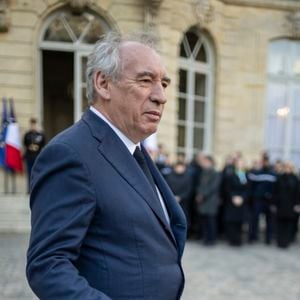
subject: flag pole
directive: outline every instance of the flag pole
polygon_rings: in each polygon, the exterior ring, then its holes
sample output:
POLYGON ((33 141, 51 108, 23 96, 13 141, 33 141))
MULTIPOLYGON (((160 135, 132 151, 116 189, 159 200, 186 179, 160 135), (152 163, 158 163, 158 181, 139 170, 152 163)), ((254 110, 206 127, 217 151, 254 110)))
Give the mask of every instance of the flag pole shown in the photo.
POLYGON ((16 194, 16 174, 14 170, 11 171, 12 177, 12 194, 16 194))
POLYGON ((4 193, 7 194, 8 194, 8 172, 6 168, 3 169, 4 175, 4 193))

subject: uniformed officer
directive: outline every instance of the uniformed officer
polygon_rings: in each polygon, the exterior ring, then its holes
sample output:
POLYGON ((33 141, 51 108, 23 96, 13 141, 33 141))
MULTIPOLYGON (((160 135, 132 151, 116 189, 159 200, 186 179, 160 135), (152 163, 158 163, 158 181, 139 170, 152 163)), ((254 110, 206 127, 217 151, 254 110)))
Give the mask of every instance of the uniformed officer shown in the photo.
POLYGON ((25 133, 23 142, 24 144, 25 149, 24 158, 26 165, 27 174, 28 180, 28 193, 30 189, 30 176, 33 165, 36 158, 45 144, 45 137, 43 133, 38 130, 37 125, 37 121, 35 118, 31 118, 29 124, 30 122, 30 127, 29 131, 25 133))

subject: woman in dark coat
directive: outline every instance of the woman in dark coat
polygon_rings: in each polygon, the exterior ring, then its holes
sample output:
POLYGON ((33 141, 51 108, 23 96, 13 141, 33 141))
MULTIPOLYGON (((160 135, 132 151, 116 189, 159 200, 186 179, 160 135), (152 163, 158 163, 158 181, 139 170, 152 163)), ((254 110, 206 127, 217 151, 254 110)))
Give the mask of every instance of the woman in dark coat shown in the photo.
POLYGON ((178 161, 174 166, 174 167, 170 174, 168 174, 165 178, 176 199, 182 208, 185 214, 187 221, 189 227, 190 224, 189 207, 190 203, 189 203, 191 191, 192 189, 192 178, 189 172, 188 172, 186 164, 184 162, 178 161))
POLYGON ((216 216, 218 211, 219 203, 219 195, 220 175, 214 168, 214 161, 212 157, 207 155, 203 158, 202 163, 203 169, 199 181, 196 192, 196 197, 197 211, 199 215, 201 223, 201 228, 203 236, 203 241, 205 245, 214 245, 216 241, 217 228, 216 227, 216 216))
POLYGON ((246 173, 244 168, 244 164, 241 158, 239 158, 235 161, 234 170, 229 178, 227 178, 225 189, 227 196, 224 204, 225 208, 224 219, 226 234, 229 244, 233 246, 240 246, 242 243, 242 230, 243 224, 246 220, 247 208, 247 204, 249 189, 248 181, 246 173))
POLYGON ((276 212, 277 222, 277 235, 276 233, 277 243, 278 247, 283 248, 287 248, 291 243, 293 239, 294 221, 296 217, 296 213, 299 208, 299 179, 295 174, 293 165, 289 162, 284 163, 284 170, 282 174, 278 176, 277 181, 275 185, 274 202, 276 212))

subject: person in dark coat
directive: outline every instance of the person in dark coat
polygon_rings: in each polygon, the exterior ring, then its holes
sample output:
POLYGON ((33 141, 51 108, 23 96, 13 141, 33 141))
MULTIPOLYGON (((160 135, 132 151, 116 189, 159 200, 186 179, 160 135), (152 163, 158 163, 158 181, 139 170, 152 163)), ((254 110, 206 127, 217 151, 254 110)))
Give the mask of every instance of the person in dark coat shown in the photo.
POLYGON ((183 210, 186 216, 187 222, 188 226, 189 224, 190 217, 189 214, 189 205, 190 195, 192 187, 192 179, 189 172, 188 172, 186 164, 182 161, 178 161, 174 166, 170 174, 168 174, 165 178, 169 186, 174 194, 177 201, 179 203, 183 210))
POLYGON ((214 169, 214 159, 210 156, 205 156, 202 163, 203 169, 199 180, 199 184, 197 188, 196 200, 197 204, 197 209, 201 222, 202 227, 203 241, 205 245, 213 245, 216 240, 216 217, 218 209, 219 203, 219 194, 220 176, 218 172, 214 169))
POLYGON ((32 229, 27 256, 26 274, 30 286, 38 298, 44 300, 135 300, 140 299, 171 300, 180 300, 184 286, 184 276, 181 262, 186 236, 186 220, 182 210, 168 186, 143 146, 142 141, 156 131, 166 102, 166 89, 170 81, 160 57, 153 47, 155 40, 145 32, 130 39, 112 31, 96 43, 94 49, 89 56, 87 64, 87 84, 89 107, 78 122, 54 138, 41 152, 33 168, 30 204, 32 229))
POLYGON ((273 234, 273 229, 274 225, 273 214, 271 210, 271 206, 273 202, 274 189, 274 185, 276 181, 276 174, 273 170, 270 164, 268 156, 265 153, 262 158, 261 169, 250 171, 248 177, 250 184, 250 193, 252 206, 249 230, 249 242, 256 242, 258 239, 259 219, 262 214, 266 217, 266 222, 265 243, 270 244, 272 240, 273 234))
POLYGON ((275 185, 274 201, 276 214, 277 227, 277 235, 276 233, 277 243, 278 247, 283 248, 287 248, 291 243, 293 239, 293 233, 294 229, 293 227, 296 216, 296 212, 298 208, 299 202, 299 181, 298 177, 294 174, 294 166, 289 162, 284 163, 284 169, 283 173, 279 175, 277 181, 275 185))
POLYGON ((37 157, 45 145, 45 137, 43 133, 37 128, 37 119, 35 118, 31 118, 29 122, 30 126, 29 131, 26 132, 23 139, 24 149, 25 149, 24 158, 26 164, 27 178, 27 185, 28 183, 27 190, 29 194, 30 186, 30 179, 32 168, 37 157))
POLYGON ((221 173, 220 186, 220 203, 217 218, 217 222, 218 234, 219 238, 223 237, 225 233, 224 219, 225 207, 225 203, 231 200, 229 195, 230 193, 231 192, 226 189, 230 186, 229 182, 230 182, 235 169, 234 165, 235 161, 235 157, 230 155, 226 158, 225 165, 221 173))
POLYGON ((240 246, 242 243, 242 228, 243 224, 246 220, 247 210, 247 203, 249 191, 249 186, 246 172, 244 166, 244 162, 240 159, 236 159, 233 171, 230 176, 227 177, 225 189, 227 194, 225 198, 224 209, 224 217, 226 232, 226 236, 228 241, 230 245, 235 246, 240 246))
POLYGON ((189 203, 189 208, 190 224, 188 234, 189 237, 194 237, 197 239, 201 239, 202 235, 201 224, 198 216, 196 199, 197 188, 200 182, 200 178, 202 173, 203 168, 202 167, 202 161, 205 156, 202 152, 198 152, 188 166, 188 172, 189 172, 192 179, 192 184, 189 203))

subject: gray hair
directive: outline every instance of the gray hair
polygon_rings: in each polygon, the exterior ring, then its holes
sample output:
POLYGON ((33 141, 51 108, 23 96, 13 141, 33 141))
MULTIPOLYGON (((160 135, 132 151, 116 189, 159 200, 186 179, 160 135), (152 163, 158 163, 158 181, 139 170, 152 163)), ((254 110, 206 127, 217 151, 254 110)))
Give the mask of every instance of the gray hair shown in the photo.
POLYGON ((88 57, 86 72, 87 84, 87 95, 88 101, 90 105, 94 103, 95 93, 93 79, 96 72, 100 70, 104 75, 114 81, 120 80, 121 71, 120 50, 121 44, 128 41, 133 41, 138 42, 151 48, 157 51, 158 40, 157 35, 151 32, 139 32, 131 34, 127 36, 123 36, 119 33, 115 32, 110 32, 104 36, 96 43, 92 52, 88 57))

